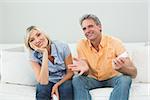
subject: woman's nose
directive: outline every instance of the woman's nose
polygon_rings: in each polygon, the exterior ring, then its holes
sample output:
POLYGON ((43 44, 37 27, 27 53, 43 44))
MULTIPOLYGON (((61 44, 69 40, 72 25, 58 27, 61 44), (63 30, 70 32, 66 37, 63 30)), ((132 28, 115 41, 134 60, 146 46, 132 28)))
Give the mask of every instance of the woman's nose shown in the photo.
POLYGON ((39 44, 40 43, 39 39, 35 39, 35 44, 39 44))

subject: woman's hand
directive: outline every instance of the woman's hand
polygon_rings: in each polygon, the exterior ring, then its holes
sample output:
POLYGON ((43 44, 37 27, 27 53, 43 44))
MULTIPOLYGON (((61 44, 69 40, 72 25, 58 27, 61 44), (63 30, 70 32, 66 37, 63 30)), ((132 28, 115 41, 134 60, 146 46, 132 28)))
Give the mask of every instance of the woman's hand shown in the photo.
POLYGON ((48 52, 46 47, 42 48, 40 48, 34 45, 35 44, 30 44, 32 48, 36 51, 41 52, 41 53, 48 52))
POLYGON ((57 82, 52 88, 52 90, 51 95, 55 94, 58 98, 58 100, 59 100, 59 94, 58 90, 59 84, 57 82))

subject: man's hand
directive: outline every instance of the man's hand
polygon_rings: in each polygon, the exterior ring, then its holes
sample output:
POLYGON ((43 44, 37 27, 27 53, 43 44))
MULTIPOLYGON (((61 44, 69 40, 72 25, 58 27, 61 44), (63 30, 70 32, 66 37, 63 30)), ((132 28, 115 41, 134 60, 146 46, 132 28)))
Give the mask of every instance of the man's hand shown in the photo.
POLYGON ((113 60, 113 68, 117 71, 121 72, 121 73, 129 75, 133 78, 135 78, 137 74, 137 70, 133 63, 130 59, 129 57, 119 57, 121 58, 117 58, 113 60))
POLYGON ((114 62, 113 67, 113 68, 118 71, 125 68, 126 67, 132 67, 133 65, 133 64, 130 59, 129 57, 119 57, 121 58, 117 58, 113 60, 113 64, 114 62))
POLYGON ((75 72, 79 72, 79 75, 81 75, 86 72, 88 72, 89 68, 89 67, 85 60, 81 59, 74 58, 73 62, 75 63, 68 65, 68 68, 73 71, 75 72))

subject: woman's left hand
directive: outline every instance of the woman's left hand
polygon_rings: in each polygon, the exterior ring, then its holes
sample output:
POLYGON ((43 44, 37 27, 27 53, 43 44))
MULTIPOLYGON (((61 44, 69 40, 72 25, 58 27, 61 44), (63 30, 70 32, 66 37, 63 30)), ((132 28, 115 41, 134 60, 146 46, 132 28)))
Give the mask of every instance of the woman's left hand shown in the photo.
POLYGON ((59 100, 59 94, 58 89, 59 85, 56 83, 52 88, 52 90, 51 95, 55 94, 58 98, 58 100, 59 100))

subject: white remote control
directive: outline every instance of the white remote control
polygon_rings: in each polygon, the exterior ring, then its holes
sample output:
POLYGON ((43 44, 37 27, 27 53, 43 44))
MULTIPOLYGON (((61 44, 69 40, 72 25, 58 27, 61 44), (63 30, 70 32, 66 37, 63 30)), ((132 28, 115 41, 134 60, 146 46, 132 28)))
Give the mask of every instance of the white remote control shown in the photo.
POLYGON ((58 100, 58 98, 54 93, 52 96, 52 100, 58 100))
MULTIPOLYGON (((121 58, 121 57, 125 58, 129 57, 128 53, 126 51, 124 52, 117 57, 117 58, 121 58)), ((112 62, 112 66, 115 70, 116 68, 113 60, 112 62)))
POLYGON ((128 53, 126 52, 124 52, 117 57, 118 58, 123 57, 124 58, 129 57, 128 53))

